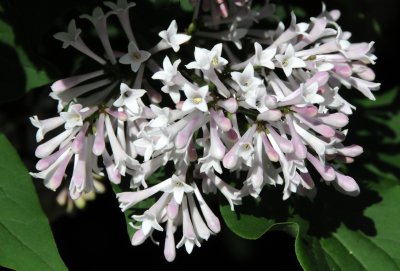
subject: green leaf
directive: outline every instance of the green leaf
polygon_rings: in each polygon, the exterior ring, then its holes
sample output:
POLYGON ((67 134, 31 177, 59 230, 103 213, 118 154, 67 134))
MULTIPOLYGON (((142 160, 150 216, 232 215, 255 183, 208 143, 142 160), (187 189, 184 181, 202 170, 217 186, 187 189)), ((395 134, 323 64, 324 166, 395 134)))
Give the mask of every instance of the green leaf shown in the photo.
POLYGON ((396 97, 399 93, 399 87, 395 87, 391 89, 386 91, 382 91, 382 90, 376 93, 376 101, 373 101, 365 98, 361 99, 357 99, 356 98, 355 103, 364 107, 365 108, 378 108, 384 106, 388 106, 392 104, 396 97))
POLYGON ((243 206, 235 206, 236 212, 233 212, 227 203, 220 205, 220 211, 223 218, 228 227, 236 234, 241 237, 247 239, 254 240, 259 238, 271 229, 287 225, 284 222, 287 207, 282 200, 279 192, 272 189, 263 194, 269 195, 268 196, 258 201, 248 197, 243 200, 243 206))
POLYGON ((25 167, 12 146, 4 135, 0 135, 0 238, 1 242, 0 251, 0 265, 17 270, 67 270, 59 254, 50 229, 48 221, 40 206, 32 181, 25 167))
POLYGON ((180 5, 183 10, 187 12, 191 12, 193 11, 193 7, 190 2, 189 0, 180 0, 180 5))
MULTIPOLYGON (((245 239, 257 239, 270 230, 284 230, 296 237, 295 248, 296 254, 302 267, 306 270, 400 270, 400 232, 398 228, 400 217, 398 213, 398 201, 400 197, 400 187, 390 175, 382 175, 379 185, 371 186, 371 190, 364 188, 364 195, 357 198, 350 198, 339 194, 335 191, 324 191, 317 201, 313 203, 302 200, 294 200, 292 205, 297 204, 285 222, 281 222, 276 213, 272 214, 269 210, 279 210, 280 206, 273 206, 267 207, 267 204, 256 206, 252 205, 247 208, 257 215, 242 213, 236 214, 228 209, 226 205, 221 206, 221 213, 227 225, 234 232, 245 239), (373 204, 363 212, 359 205, 370 204, 369 198, 379 202, 373 204), (260 215, 261 210, 265 211, 264 216, 260 215)), ((267 196, 271 192, 269 191, 263 195, 267 196)))
MULTIPOLYGON (((366 233, 361 230, 355 230, 346 225, 341 224, 339 228, 332 232, 327 237, 318 237, 309 235, 304 229, 298 231, 298 235, 296 239, 296 253, 301 264, 305 270, 400 270, 400 233, 397 228, 400 221, 397 207, 400 196, 400 186, 395 184, 387 185, 393 181, 387 180, 382 180, 382 184, 376 188, 381 198, 380 202, 371 206, 365 210, 365 216, 373 220, 374 233, 366 233)), ((298 225, 302 225, 307 229, 307 222, 297 217, 298 225)))
POLYGON ((34 88, 42 86, 50 82, 50 78, 45 71, 36 67, 31 60, 24 48, 16 43, 14 31, 12 27, 4 21, 0 19, 0 57, 3 61, 2 65, 1 72, 10 75, 5 80, 0 83, 1 89, 1 97, 0 102, 6 102, 18 98, 24 94, 24 92, 28 91, 34 88))

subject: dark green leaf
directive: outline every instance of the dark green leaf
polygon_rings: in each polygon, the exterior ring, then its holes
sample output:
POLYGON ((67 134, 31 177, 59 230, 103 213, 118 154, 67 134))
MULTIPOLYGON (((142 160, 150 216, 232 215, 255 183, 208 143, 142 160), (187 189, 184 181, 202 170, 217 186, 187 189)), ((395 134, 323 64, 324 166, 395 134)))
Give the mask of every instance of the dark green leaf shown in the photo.
POLYGON ((12 146, 8 141, 4 135, 0 135, 0 238, 1 242, 0 251, 0 265, 17 270, 67 270, 60 257, 56 246, 46 217, 41 208, 31 179, 26 169, 12 146))
POLYGON ((394 100, 399 93, 399 87, 395 87, 391 89, 386 91, 380 91, 375 93, 376 98, 376 102, 365 98, 356 100, 356 104, 360 105, 366 108, 378 108, 383 106, 387 106, 391 105, 394 100))
POLYGON ((189 0, 180 0, 180 5, 183 10, 187 12, 191 12, 193 11, 193 7, 190 2, 189 0))
MULTIPOLYGON (((264 216, 233 212, 226 206, 221 206, 221 213, 227 225, 234 232, 245 239, 257 239, 270 230, 283 229, 296 237, 295 250, 301 266, 306 270, 400 270, 400 232, 398 228, 400 221, 398 213, 398 200, 400 196, 400 187, 393 180, 382 177, 381 184, 375 186, 372 191, 378 192, 381 198, 379 202, 365 209, 365 217, 358 217, 357 208, 351 206, 347 208, 354 209, 347 213, 343 209, 344 205, 351 203, 359 204, 353 199, 338 203, 336 213, 332 211, 335 206, 324 207, 320 208, 310 203, 294 202, 303 205, 303 210, 299 210, 299 213, 289 217, 286 223, 279 223, 276 214, 267 213, 266 205, 256 207, 247 205, 248 209, 256 213, 263 209, 266 211, 264 216), (339 212, 343 212, 345 216, 338 227, 334 226, 339 222, 334 219, 339 217, 339 212), (346 217, 353 214, 357 218, 346 217), (329 230, 324 230, 325 225, 329 230)), ((344 196, 337 194, 337 202, 343 201, 344 196)), ((329 199, 323 197, 329 204, 329 199)), ((365 201, 367 197, 359 199, 365 201)), ((324 203, 317 203, 320 207, 324 203)))
POLYGON ((47 74, 44 70, 37 69, 24 49, 16 43, 14 33, 12 27, 4 21, 0 20, 0 58, 3 60, 1 74, 7 74, 4 81, 1 82, 1 95, 0 102, 6 102, 18 98, 23 95, 23 93, 32 89, 38 87, 48 84, 50 80, 47 74))
MULTIPOLYGON (((303 230, 300 230, 296 242, 296 253, 301 264, 305 270, 400 270, 400 233, 397 226, 400 221, 397 207, 400 196, 400 186, 392 183, 392 181, 382 179, 382 184, 375 188, 382 198, 380 202, 371 206, 365 210, 365 216, 373 220, 374 233, 367 233, 360 230, 351 229, 350 226, 341 224, 339 228, 332 232, 327 237, 318 237, 310 235, 303 230)), ((307 228, 307 222, 301 218, 297 217, 298 224, 307 228)))
POLYGON ((284 222, 287 212, 286 213, 287 208, 286 204, 282 201, 281 196, 278 191, 271 190, 266 193, 263 193, 269 197, 262 198, 261 201, 257 201, 252 198, 248 198, 244 199, 243 206, 235 206, 236 212, 231 211, 229 204, 224 204, 220 206, 220 211, 223 218, 228 227, 236 234, 242 238, 254 240, 259 238, 274 227, 285 225, 279 222, 284 222))

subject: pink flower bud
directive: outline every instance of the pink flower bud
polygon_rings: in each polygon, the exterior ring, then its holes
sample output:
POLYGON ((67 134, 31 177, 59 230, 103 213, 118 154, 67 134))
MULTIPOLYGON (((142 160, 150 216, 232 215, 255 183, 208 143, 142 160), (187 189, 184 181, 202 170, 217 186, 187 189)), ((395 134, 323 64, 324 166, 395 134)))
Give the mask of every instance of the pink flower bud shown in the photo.
POLYGON ((238 108, 238 104, 235 98, 228 98, 230 99, 222 100, 218 101, 218 105, 223 108, 230 113, 236 113, 236 112, 238 108))

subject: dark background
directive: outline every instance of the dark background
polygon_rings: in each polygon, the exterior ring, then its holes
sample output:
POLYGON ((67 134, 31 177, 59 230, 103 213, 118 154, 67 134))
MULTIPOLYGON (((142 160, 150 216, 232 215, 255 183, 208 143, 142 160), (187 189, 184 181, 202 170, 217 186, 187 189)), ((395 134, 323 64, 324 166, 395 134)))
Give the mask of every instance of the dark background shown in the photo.
MULTIPOLYGON (((244 240, 236 236, 224 225, 221 233, 212 237, 199 248, 195 248, 192 255, 188 256, 183 248, 177 250, 177 257, 174 263, 167 263, 163 256, 163 246, 158 247, 149 240, 139 247, 132 247, 128 238, 123 214, 119 210, 115 196, 108 187, 106 194, 98 196, 97 200, 89 203, 85 210, 67 216, 64 209, 56 205, 53 192, 44 189, 41 180, 35 181, 38 192, 41 196, 42 204, 51 221, 53 231, 61 256, 70 270, 77 270, 107 268, 114 270, 131 269, 147 267, 188 268, 195 266, 199 268, 215 268, 217 264, 229 268, 242 266, 248 268, 262 265, 264 270, 300 270, 294 251, 294 239, 283 232, 269 232, 257 241, 244 240)), ((3 10, 0 14, 0 18, 12 25, 16 34, 17 43, 27 50, 32 60, 38 67, 42 67, 54 78, 63 78, 70 74, 76 64, 73 60, 77 53, 72 49, 62 50, 60 42, 51 38, 54 33, 65 30, 69 20, 83 13, 88 13, 102 1, 89 0, 85 1, 71 0, 53 1, 49 0, 29 1, 12 1, 0 0, 3 10)), ((375 48, 378 61, 374 68, 377 73, 377 81, 382 83, 382 92, 399 85, 398 66, 400 62, 399 46, 396 40, 398 34, 400 1, 391 0, 362 0, 353 1, 339 0, 337 1, 325 1, 329 9, 339 9, 343 12, 339 23, 345 29, 353 33, 352 41, 376 41, 375 48)), ((28 122, 28 117, 37 114, 42 117, 54 114, 55 102, 48 97, 49 87, 36 88, 24 96, 24 75, 19 65, 3 65, 17 59, 12 50, 2 43, 0 35, 0 91, 5 92, 14 100, 4 104, 0 100, 0 131, 6 134, 18 151, 30 171, 34 170, 35 158, 33 154, 36 144, 34 139, 35 131, 28 122)), ((373 151, 383 147, 396 152, 396 146, 382 146, 380 141, 384 135, 391 136, 390 132, 366 120, 367 111, 360 107, 351 118, 349 139, 345 142, 362 144, 365 149, 371 149, 360 161, 350 167, 351 175, 361 177, 365 174, 361 166, 364 161, 374 161, 373 151), (381 130, 359 140, 351 131, 367 128, 381 130)), ((167 26, 172 18, 176 18, 180 26, 188 25, 190 14, 181 13, 178 4, 171 7, 162 7, 157 10, 145 1, 137 1, 137 5, 132 14, 134 29, 143 29, 147 32, 138 35, 153 33, 156 37, 157 29, 160 25, 167 26)), ((321 2, 316 0, 288 1, 281 1, 285 10, 295 7, 301 6, 304 10, 297 10, 301 15, 304 11, 310 16, 318 15, 321 8, 321 2)), ((394 102, 382 109, 388 112, 398 113, 399 96, 397 92, 394 102)), ((216 203, 213 210, 219 212, 216 203)), ((361 98, 361 94, 357 93, 354 97, 361 98)), ((306 17, 297 19, 304 22, 306 17)))

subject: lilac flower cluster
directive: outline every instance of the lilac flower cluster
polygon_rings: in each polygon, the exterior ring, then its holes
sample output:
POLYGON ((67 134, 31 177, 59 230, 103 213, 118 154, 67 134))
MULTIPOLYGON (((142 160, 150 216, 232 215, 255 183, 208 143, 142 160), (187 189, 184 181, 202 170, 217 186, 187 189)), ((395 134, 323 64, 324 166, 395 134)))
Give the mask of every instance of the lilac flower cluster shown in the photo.
POLYGON ((210 49, 195 47, 193 60, 170 58, 166 50, 171 49, 179 56, 180 48, 191 39, 190 35, 179 33, 176 21, 172 21, 168 29, 159 33, 160 42, 150 49, 143 50, 133 34, 128 11, 136 4, 118 0, 118 3, 104 2, 111 10, 106 13, 98 6, 91 15, 80 16, 92 22, 104 49, 104 56, 100 56, 88 48, 81 37, 82 32, 72 20, 67 32, 55 34, 55 38, 62 40, 64 48, 71 46, 102 65, 97 71, 59 80, 52 85, 51 97, 58 101, 59 117, 41 120, 36 116, 31 118, 32 124, 38 128, 37 141, 42 141, 47 133, 57 128, 63 131, 37 147, 35 155, 39 158, 33 177, 44 179, 45 186, 53 190, 59 188, 70 166, 73 172, 68 180, 70 198, 76 199, 95 190, 95 180, 107 177, 113 184, 129 181, 131 190, 117 194, 121 209, 125 211, 150 198, 155 198, 155 203, 141 215, 133 215, 131 224, 136 230, 131 241, 133 245, 140 245, 156 231, 165 231, 164 255, 169 262, 175 259, 175 249, 184 245, 188 253, 221 229, 219 220, 204 200, 203 194, 219 192, 226 198, 232 209, 246 196, 259 197, 264 186, 283 186, 283 200, 295 193, 313 198, 316 192, 315 177, 349 196, 357 196, 360 188, 355 180, 339 171, 335 161, 349 163, 364 151, 359 145, 343 145, 347 132, 348 115, 356 108, 340 95, 339 90, 354 88, 370 99, 375 99, 371 91, 378 89, 380 84, 374 82, 374 72, 367 66, 377 59, 371 52, 373 43, 350 43, 350 32, 343 31, 337 23, 340 14, 338 10, 324 11, 307 23, 297 23, 294 13, 287 28, 280 22, 275 30, 258 29, 257 21, 273 15, 274 6, 267 2, 261 10, 253 11, 250 1, 235 1, 234 6, 223 2, 218 13, 214 1, 194 1, 194 17, 199 29, 191 33, 204 41, 222 40, 210 49), (127 39, 127 53, 121 53, 111 45, 107 32, 107 18, 117 16, 127 39), (155 182, 148 182, 149 177, 163 168, 173 166, 173 174, 155 182), (110 67, 129 68, 129 77, 123 72, 119 78, 109 73, 110 67), (245 174, 246 178, 234 180, 223 178, 230 172, 245 174), (242 46, 244 42, 254 44, 254 50, 243 52, 242 46), (182 226, 181 240, 176 244, 174 234, 182 226), (241 60, 230 47, 229 42, 233 42, 240 52, 241 60), (312 177, 308 171, 313 168, 321 175, 312 177), (145 78, 145 68, 152 72, 152 78, 145 78), (158 64, 157 58, 163 51, 162 66, 158 64))

